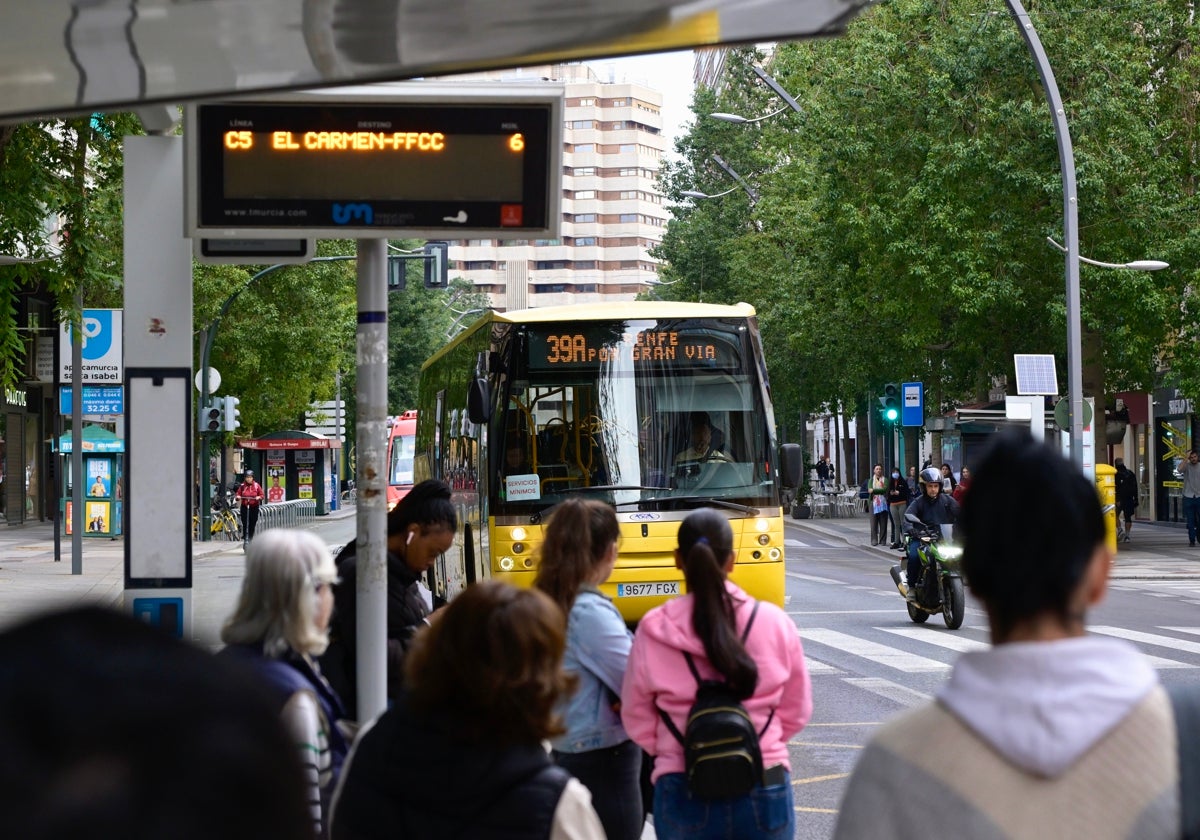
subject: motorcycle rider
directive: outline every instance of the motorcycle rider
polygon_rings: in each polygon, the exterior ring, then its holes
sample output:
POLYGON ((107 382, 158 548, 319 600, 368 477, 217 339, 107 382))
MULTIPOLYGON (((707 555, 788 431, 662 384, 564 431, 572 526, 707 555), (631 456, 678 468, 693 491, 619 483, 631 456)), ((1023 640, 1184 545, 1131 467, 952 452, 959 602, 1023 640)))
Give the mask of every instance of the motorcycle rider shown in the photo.
POLYGON ((914 514, 925 526, 936 527, 939 531, 942 524, 953 524, 957 519, 960 509, 959 503, 950 495, 942 493, 942 474, 938 469, 930 467, 921 471, 919 478, 924 490, 905 510, 905 529, 911 538, 908 546, 907 583, 906 600, 916 603, 916 585, 920 577, 921 567, 918 551, 920 544, 919 531, 915 524, 907 520, 907 514, 914 514))

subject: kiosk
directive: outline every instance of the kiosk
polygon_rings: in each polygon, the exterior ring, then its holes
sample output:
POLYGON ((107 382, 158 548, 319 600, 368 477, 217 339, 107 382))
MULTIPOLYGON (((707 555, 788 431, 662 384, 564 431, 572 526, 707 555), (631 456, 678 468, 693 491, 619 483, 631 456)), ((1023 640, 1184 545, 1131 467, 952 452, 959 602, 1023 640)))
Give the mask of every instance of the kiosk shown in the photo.
MULTIPOLYGON (((84 537, 113 537, 122 534, 123 508, 123 457, 125 450, 125 440, 99 425, 88 425, 82 431, 83 486, 84 498, 84 537)), ((57 439, 56 453, 62 455, 61 482, 61 505, 64 534, 72 535, 72 478, 71 471, 72 435, 69 431, 57 439)))
POLYGON ((254 470, 267 495, 267 503, 299 499, 313 499, 316 503, 316 515, 328 515, 333 507, 334 494, 337 490, 333 483, 334 449, 341 449, 341 441, 297 430, 286 430, 265 435, 259 438, 240 440, 238 446, 248 451, 243 460, 244 465, 254 470))

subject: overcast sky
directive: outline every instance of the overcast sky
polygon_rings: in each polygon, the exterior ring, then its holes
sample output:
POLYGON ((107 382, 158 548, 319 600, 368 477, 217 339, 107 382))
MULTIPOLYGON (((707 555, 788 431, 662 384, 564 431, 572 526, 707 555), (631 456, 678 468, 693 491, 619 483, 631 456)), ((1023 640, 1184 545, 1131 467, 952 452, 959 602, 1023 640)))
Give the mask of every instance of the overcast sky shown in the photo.
POLYGON ((678 52, 653 54, 629 57, 602 59, 587 62, 603 81, 608 81, 611 75, 614 82, 644 83, 662 92, 664 132, 668 139, 667 152, 673 154, 675 139, 683 133, 693 116, 690 111, 693 88, 693 53, 690 49, 678 52))

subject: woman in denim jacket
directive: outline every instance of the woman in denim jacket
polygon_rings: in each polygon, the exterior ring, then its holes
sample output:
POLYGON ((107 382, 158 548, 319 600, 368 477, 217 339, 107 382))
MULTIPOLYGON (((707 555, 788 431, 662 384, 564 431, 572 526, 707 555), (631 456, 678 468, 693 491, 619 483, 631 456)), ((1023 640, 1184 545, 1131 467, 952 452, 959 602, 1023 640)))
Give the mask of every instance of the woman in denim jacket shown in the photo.
POLYGON ((579 687, 560 710, 567 732, 553 742, 555 760, 590 789, 593 804, 609 840, 636 840, 642 833, 644 818, 640 788, 641 750, 629 738, 620 720, 619 697, 632 637, 615 605, 597 588, 611 575, 618 553, 619 527, 613 508, 601 502, 570 498, 555 510, 547 526, 535 586, 550 595, 569 617, 563 669, 578 675, 579 687))

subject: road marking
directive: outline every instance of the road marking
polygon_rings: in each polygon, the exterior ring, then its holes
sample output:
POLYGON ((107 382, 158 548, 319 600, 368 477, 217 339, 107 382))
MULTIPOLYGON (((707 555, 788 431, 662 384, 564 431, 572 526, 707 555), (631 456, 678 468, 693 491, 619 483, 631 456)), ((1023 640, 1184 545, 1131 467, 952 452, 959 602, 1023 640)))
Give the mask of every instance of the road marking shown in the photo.
MULTIPOLYGON (((1191 642, 1181 639, 1122 628, 1107 626, 1095 626, 1087 629, 1094 633, 1121 638, 1132 642, 1169 648, 1175 650, 1196 654, 1200 654, 1200 643, 1191 642)), ((1143 654, 1156 669, 1181 669, 1198 667, 1193 664, 1143 654)))
POLYGON ((843 585, 842 581, 794 572, 785 572, 787 577, 818 583, 826 584, 843 585))
POLYGON ((845 682, 856 687, 878 695, 908 707, 914 707, 930 701, 931 696, 888 680, 880 678, 863 677, 861 678, 846 678, 845 682))
POLYGON ((917 641, 938 646, 959 652, 966 652, 990 649, 991 645, 968 636, 950 631, 943 632, 930 628, 906 627, 901 628, 893 627, 877 627, 873 629, 917 641))
POLYGON ((822 644, 885 666, 908 673, 937 673, 950 670, 950 665, 836 631, 819 628, 809 628, 802 633, 803 641, 822 644))
POLYGON ((1185 633, 1193 635, 1200 635, 1200 627, 1163 626, 1158 629, 1168 630, 1168 631, 1185 633))

